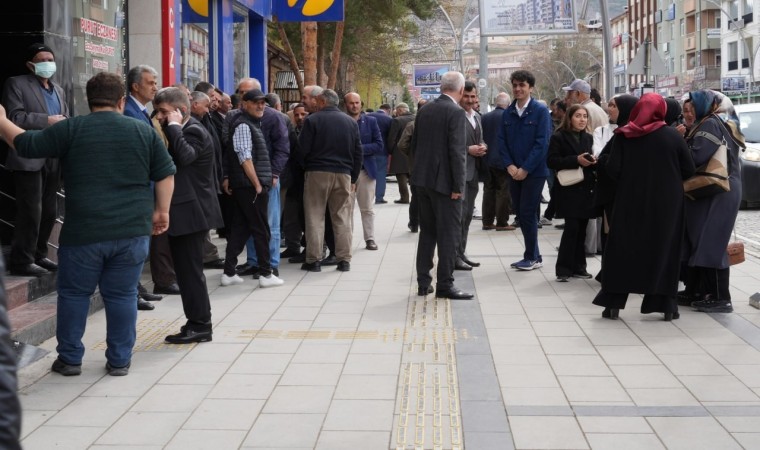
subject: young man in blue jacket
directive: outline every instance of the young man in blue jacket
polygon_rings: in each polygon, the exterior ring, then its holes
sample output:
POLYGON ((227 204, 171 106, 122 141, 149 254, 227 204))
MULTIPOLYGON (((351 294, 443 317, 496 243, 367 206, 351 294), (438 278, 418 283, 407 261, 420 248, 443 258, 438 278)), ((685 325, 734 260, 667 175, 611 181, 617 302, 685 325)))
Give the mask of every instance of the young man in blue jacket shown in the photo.
POLYGON ((542 267, 542 258, 538 247, 537 230, 537 213, 540 203, 542 188, 549 173, 546 162, 549 141, 552 133, 552 124, 549 109, 531 97, 536 78, 529 71, 519 70, 511 75, 514 102, 504 111, 499 138, 499 150, 508 174, 511 178, 510 187, 513 207, 520 219, 520 228, 524 238, 525 250, 522 260, 510 265, 514 268, 527 271, 542 267))

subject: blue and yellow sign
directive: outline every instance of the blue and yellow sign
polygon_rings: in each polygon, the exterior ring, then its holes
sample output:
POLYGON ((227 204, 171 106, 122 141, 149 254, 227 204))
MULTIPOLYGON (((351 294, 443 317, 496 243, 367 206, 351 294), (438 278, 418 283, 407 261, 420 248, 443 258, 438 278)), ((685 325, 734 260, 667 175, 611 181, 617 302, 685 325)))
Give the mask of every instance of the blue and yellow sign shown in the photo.
POLYGON ((307 21, 328 22, 344 21, 344 0, 272 0, 272 11, 281 22, 303 22, 307 21))

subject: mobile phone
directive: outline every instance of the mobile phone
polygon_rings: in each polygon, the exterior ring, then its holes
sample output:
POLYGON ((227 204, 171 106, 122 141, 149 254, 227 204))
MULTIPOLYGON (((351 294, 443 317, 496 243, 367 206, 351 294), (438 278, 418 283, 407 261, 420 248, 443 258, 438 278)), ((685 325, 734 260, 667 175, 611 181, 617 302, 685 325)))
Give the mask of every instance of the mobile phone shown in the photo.
POLYGON ((585 159, 590 162, 594 162, 595 161, 594 157, 590 154, 589 153, 585 153, 581 156, 585 159))

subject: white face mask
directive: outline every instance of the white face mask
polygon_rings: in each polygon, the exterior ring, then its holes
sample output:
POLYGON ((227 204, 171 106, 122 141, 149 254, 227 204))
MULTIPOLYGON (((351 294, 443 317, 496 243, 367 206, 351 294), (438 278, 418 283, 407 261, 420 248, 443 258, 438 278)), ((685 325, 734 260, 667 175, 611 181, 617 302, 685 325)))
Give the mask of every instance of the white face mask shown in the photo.
POLYGON ((45 62, 33 63, 35 72, 35 76, 36 75, 42 78, 49 79, 55 74, 56 70, 56 63, 51 61, 52 62, 45 62))

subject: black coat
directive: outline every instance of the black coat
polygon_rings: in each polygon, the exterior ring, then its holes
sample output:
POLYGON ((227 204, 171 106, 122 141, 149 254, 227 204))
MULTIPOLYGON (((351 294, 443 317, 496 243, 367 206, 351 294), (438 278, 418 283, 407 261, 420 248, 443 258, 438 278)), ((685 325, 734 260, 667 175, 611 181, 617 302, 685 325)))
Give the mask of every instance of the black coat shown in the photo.
POLYGON ((170 223, 168 231, 169 236, 181 236, 224 226, 215 186, 214 162, 215 152, 213 143, 206 130, 197 120, 191 118, 181 128, 175 125, 166 126, 164 130, 169 143, 168 150, 177 168, 174 178, 174 190, 170 207, 170 223))
POLYGON ((407 124, 415 119, 415 115, 411 113, 408 113, 395 117, 392 121, 388 135, 386 146, 391 157, 390 167, 387 174, 406 174, 410 173, 408 157, 398 149, 398 143, 407 124))
POLYGON ((684 230, 684 207, 683 180, 694 174, 695 168, 684 139, 673 127, 663 127, 644 136, 636 138, 628 138, 616 133, 607 166, 607 173, 617 182, 609 233, 602 262, 603 277, 602 290, 609 293, 632 293, 666 295, 675 295, 677 291, 680 266, 680 253, 684 230))
MULTIPOLYGON (((569 186, 561 186, 557 181, 552 191, 556 214, 561 217, 570 218, 591 218, 597 216, 594 206, 594 192, 596 184, 595 168, 593 165, 583 169, 584 173, 584 180, 577 184, 569 186)), ((577 157, 584 153, 592 153, 593 136, 583 130, 580 134, 580 141, 569 131, 558 130, 551 136, 547 158, 547 166, 555 171, 580 168, 577 157)))
POLYGON ((7 303, 3 277, 5 270, 2 254, 0 256, 0 448, 7 450, 21 450, 19 442, 21 430, 21 408, 17 394, 17 360, 16 351, 12 348, 11 331, 11 326, 7 316, 7 303))

